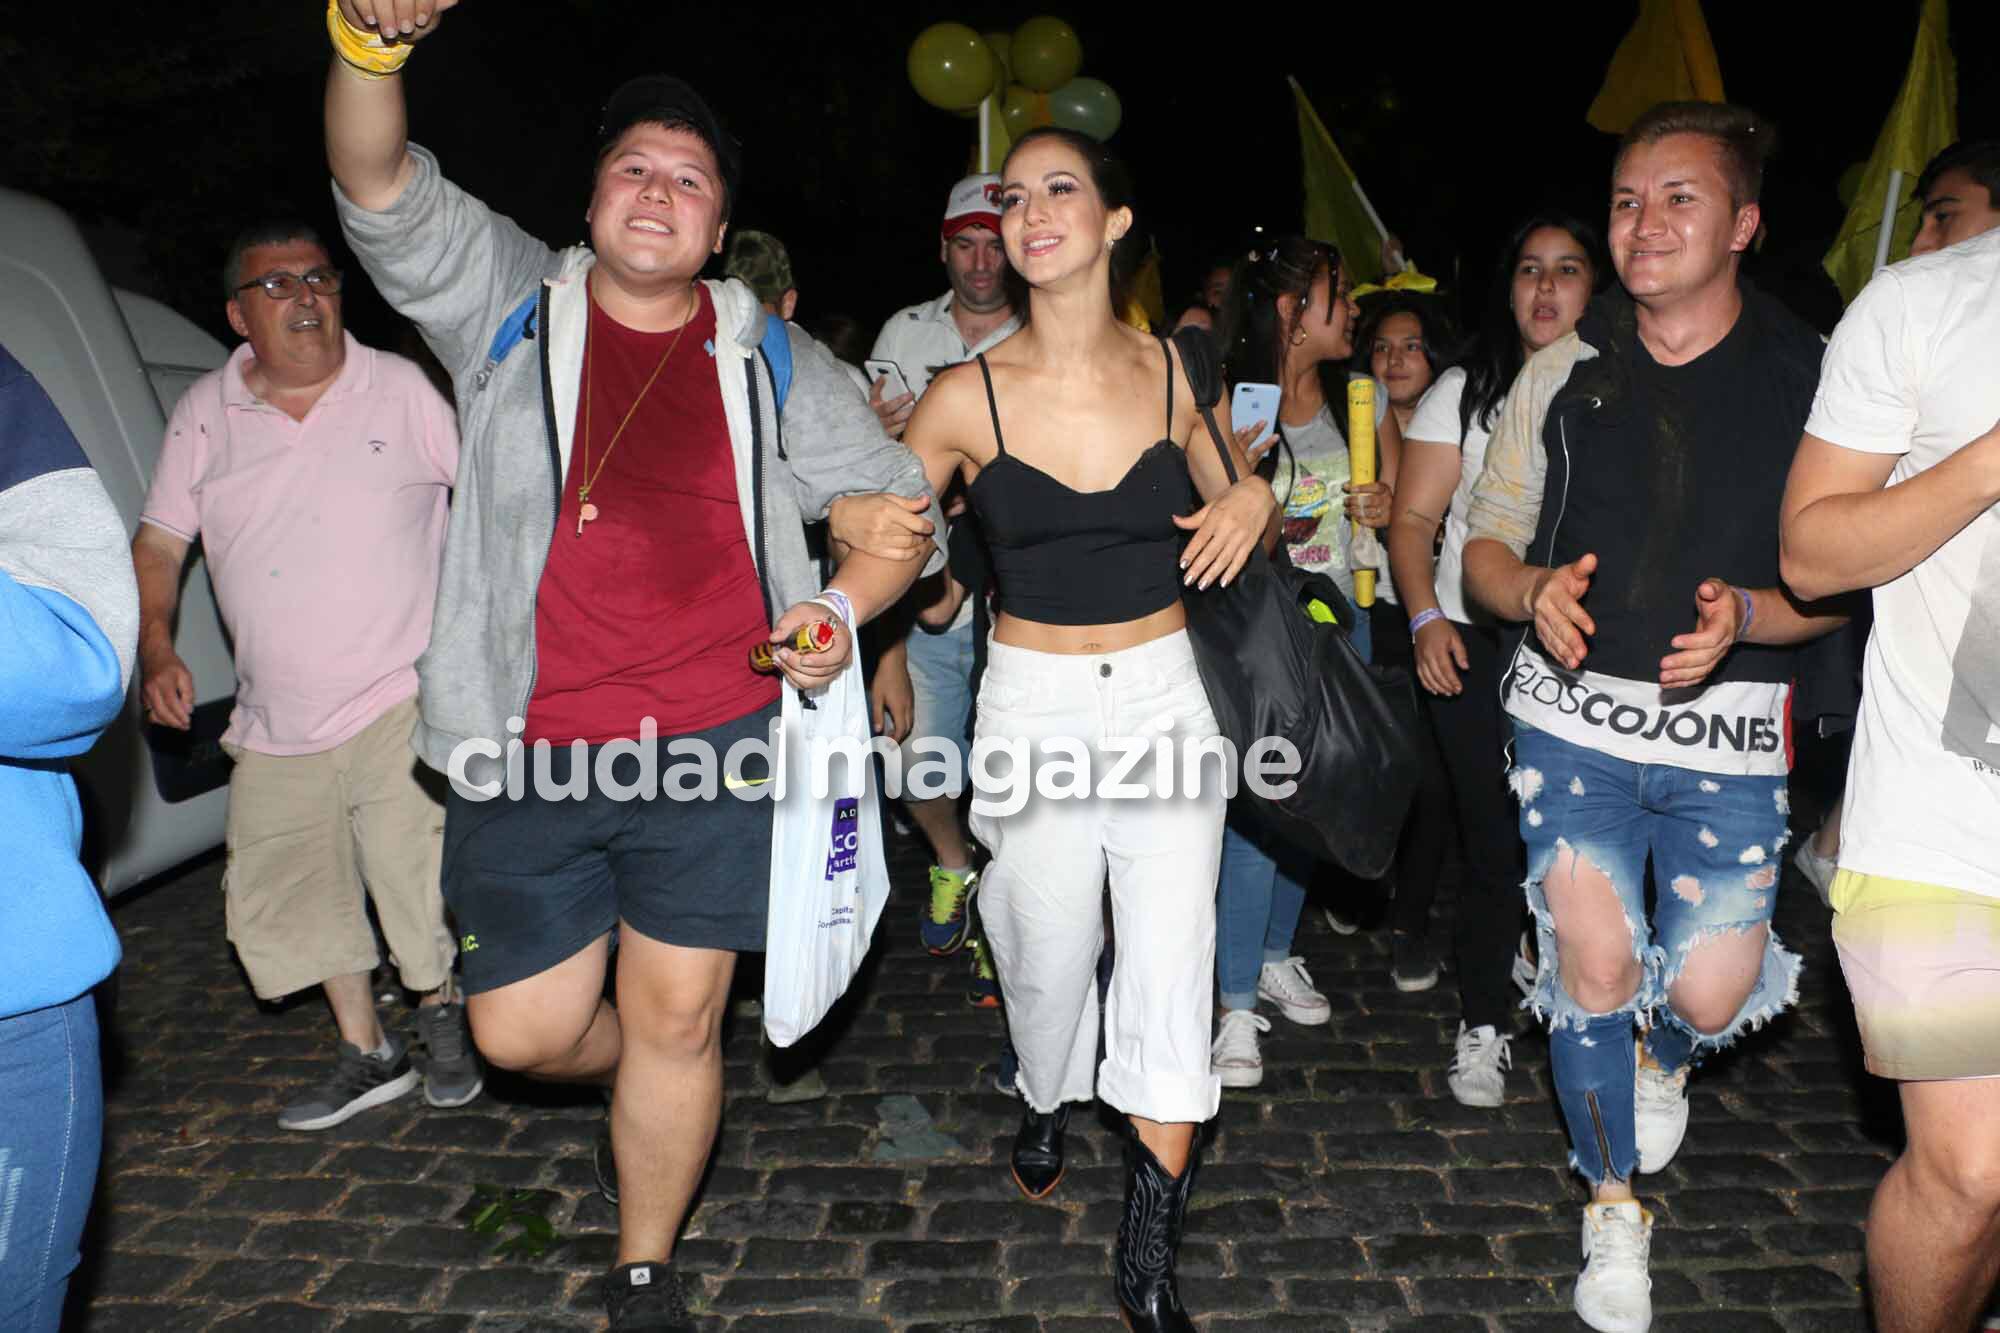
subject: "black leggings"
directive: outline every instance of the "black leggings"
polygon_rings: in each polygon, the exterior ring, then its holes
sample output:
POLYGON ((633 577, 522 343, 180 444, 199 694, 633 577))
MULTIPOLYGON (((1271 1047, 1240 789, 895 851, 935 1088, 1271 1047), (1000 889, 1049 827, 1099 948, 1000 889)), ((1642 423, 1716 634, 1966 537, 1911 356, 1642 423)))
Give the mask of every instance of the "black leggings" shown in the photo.
MULTIPOLYGON (((1420 778, 1398 846, 1396 860, 1386 882, 1394 887, 1389 919, 1393 930, 1426 935, 1449 831, 1451 796, 1443 762, 1429 728, 1419 726, 1416 737, 1420 752, 1420 778)), ((1402 607, 1378 600, 1369 610, 1372 641, 1371 661, 1376 665, 1399 667, 1411 676, 1411 688, 1420 696, 1425 693, 1415 679, 1413 643, 1402 607)))
POLYGON ((1471 666, 1461 674, 1463 690, 1458 696, 1436 696, 1418 686, 1456 806, 1466 865, 1459 896, 1454 936, 1463 1018, 1468 1027, 1491 1025, 1506 1034, 1516 1006, 1510 974, 1523 911, 1524 856, 1516 810, 1506 786, 1504 748, 1509 733, 1498 697, 1501 645, 1497 630, 1455 623, 1471 666))

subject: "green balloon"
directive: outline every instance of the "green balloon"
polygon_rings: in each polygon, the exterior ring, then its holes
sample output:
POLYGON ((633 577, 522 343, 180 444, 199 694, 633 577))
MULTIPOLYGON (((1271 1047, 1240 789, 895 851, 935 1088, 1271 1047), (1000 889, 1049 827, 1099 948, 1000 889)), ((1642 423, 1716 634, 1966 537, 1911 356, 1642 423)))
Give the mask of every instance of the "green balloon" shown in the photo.
POLYGON ((1102 142, 1115 132, 1121 122, 1122 108, 1116 93, 1100 79, 1080 77, 1069 81, 1050 94, 1048 100, 1051 117, 1055 125, 1082 132, 1102 142))
POLYGON ((1060 18, 1044 16, 1028 20, 1015 31, 1011 46, 1010 57, 1016 81, 1033 91, 1052 92, 1075 78, 1082 64, 1081 44, 1074 30, 1060 18))
POLYGON ((995 62, 991 52, 977 32, 960 23, 937 23, 921 32, 910 48, 907 67, 912 86, 925 101, 945 110, 960 110, 977 105, 995 86, 995 62))
POLYGON ((1009 85, 1005 92, 1001 107, 1002 120, 1010 139, 1018 139, 1035 125, 1037 93, 1017 83, 1009 85))

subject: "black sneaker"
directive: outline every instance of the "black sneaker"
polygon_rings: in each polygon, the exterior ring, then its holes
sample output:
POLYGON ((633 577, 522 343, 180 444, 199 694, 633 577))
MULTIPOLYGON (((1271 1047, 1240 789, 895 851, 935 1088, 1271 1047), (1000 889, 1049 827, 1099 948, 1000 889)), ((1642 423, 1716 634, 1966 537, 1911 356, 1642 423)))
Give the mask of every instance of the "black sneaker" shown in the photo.
POLYGON ((622 1265, 612 1270, 604 1279, 604 1296, 611 1333, 692 1333, 696 1327, 689 1307, 689 1280, 660 1261, 649 1261, 622 1265))
POLYGON ((1392 981, 1400 992, 1419 992, 1433 988, 1437 983, 1440 973, 1438 956, 1428 937, 1397 931, 1392 934, 1392 981))
POLYGON ((405 1045, 391 1033, 387 1039, 391 1049, 387 1057, 364 1053, 350 1043, 340 1041, 334 1068, 323 1082, 309 1090, 304 1097, 283 1109, 278 1118, 280 1128, 298 1131, 314 1131, 333 1127, 363 1111, 399 1098, 416 1086, 420 1076, 411 1065, 405 1045))
POLYGON ((423 1076, 425 1099, 431 1106, 446 1109, 464 1106, 476 1098, 484 1087, 480 1067, 469 1038, 464 1004, 456 1002, 419 1006, 418 1025, 428 1052, 428 1060, 423 1076))

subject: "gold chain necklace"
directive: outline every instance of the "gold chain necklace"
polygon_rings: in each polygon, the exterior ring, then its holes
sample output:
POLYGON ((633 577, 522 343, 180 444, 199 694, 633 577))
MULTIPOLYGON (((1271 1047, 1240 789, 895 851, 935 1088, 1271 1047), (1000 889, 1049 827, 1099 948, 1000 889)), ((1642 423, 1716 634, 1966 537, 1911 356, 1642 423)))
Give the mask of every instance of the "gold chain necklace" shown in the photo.
POLYGON ((592 388, 590 335, 587 323, 584 356, 584 411, 583 415, 584 477, 578 488, 579 509, 576 536, 581 537, 585 524, 599 518, 599 508, 589 500, 592 489, 623 433, 678 345, 687 328, 698 314, 699 292, 691 286, 692 308, 613 434, 595 468, 591 466, 591 414, 592 388))

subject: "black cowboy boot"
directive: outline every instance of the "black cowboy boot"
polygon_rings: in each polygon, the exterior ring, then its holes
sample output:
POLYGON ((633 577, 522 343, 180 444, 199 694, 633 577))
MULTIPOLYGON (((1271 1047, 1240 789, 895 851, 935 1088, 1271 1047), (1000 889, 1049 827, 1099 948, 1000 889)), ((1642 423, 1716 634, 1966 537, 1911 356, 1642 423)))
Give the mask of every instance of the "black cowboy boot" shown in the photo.
POLYGON ((1017 1185, 1027 1197, 1038 1200, 1047 1196, 1056 1186, 1064 1171, 1064 1134, 1069 1120, 1070 1106, 1062 1103, 1052 1114, 1042 1114, 1029 1109, 1025 1111, 1021 1127, 1016 1136, 1011 1156, 1012 1173, 1017 1185))
POLYGON ((1172 1177, 1133 1132, 1129 1131, 1125 1149, 1127 1172, 1125 1207, 1119 1230, 1115 1260, 1115 1282, 1122 1315, 1134 1333, 1194 1333, 1195 1327, 1179 1297, 1174 1270, 1202 1136, 1199 1130, 1191 1147, 1187 1168, 1179 1178, 1172 1177))

